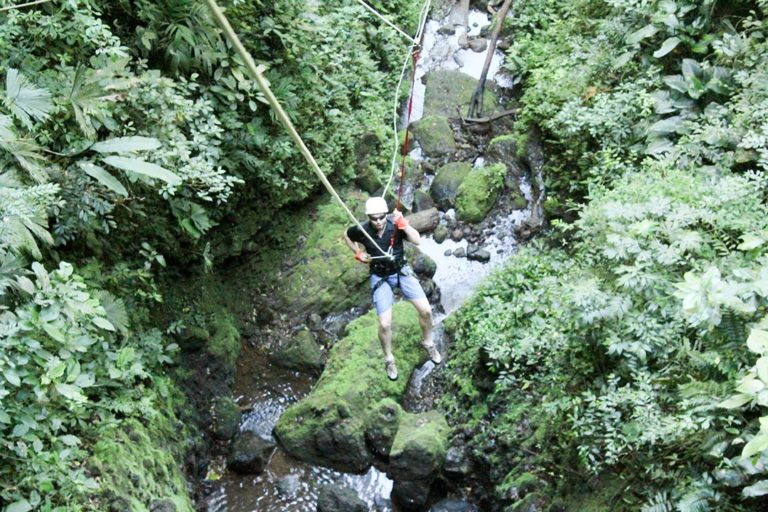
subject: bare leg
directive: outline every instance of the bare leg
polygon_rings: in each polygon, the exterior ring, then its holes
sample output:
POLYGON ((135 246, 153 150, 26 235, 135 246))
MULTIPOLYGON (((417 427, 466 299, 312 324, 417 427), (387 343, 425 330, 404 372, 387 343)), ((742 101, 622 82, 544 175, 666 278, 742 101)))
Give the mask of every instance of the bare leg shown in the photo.
POLYGON ((381 346, 385 356, 385 360, 389 361, 394 359, 392 352, 392 345, 391 338, 392 334, 391 330, 392 312, 391 308, 377 316, 379 324, 378 329, 378 335, 381 346))
POLYGON ((410 300, 419 313, 419 321, 422 332, 422 345, 429 346, 433 344, 432 333, 432 309, 428 299, 424 298, 410 300))

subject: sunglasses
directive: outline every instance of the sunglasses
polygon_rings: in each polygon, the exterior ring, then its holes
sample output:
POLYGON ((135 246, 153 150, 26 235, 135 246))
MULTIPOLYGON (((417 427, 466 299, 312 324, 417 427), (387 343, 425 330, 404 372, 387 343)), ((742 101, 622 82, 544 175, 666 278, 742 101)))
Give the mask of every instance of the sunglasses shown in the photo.
POLYGON ((368 217, 370 221, 378 222, 386 218, 386 214, 381 214, 383 215, 373 216, 369 215, 368 217))

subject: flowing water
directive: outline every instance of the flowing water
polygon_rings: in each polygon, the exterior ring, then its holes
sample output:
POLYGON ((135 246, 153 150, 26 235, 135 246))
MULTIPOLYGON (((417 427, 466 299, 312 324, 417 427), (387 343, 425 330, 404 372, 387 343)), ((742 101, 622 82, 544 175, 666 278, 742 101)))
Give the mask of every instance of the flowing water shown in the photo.
MULTIPOLYGON (((297 461, 277 448, 263 473, 255 476, 240 476, 222 469, 222 475, 207 503, 207 512, 312 512, 316 510, 318 489, 322 484, 335 483, 355 490, 372 511, 394 511, 389 498, 394 483, 375 467, 361 475, 347 474, 297 461)), ((436 262, 437 270, 433 279, 440 288, 443 314, 435 316, 435 340, 442 345, 442 319, 466 300, 480 281, 494 268, 515 251, 517 244, 512 234, 514 227, 530 216, 530 208, 495 220, 494 224, 483 233, 483 247, 492 254, 488 264, 448 255, 467 243, 447 240, 438 245, 429 235, 422 237, 421 250, 436 262)), ((252 349, 240 357, 235 389, 238 403, 246 409, 240 426, 241 432, 250 430, 268 438, 281 413, 290 405, 310 392, 314 379, 306 374, 280 369, 271 364, 266 356, 252 349)), ((485 60, 485 52, 478 53, 459 47, 460 37, 477 35, 490 21, 487 15, 478 11, 470 11, 466 21, 456 25, 454 34, 438 35, 438 28, 447 24, 447 20, 429 22, 426 27, 423 53, 417 72, 412 121, 422 117, 425 88, 420 78, 434 69, 457 69, 478 79, 485 60)), ((414 372, 409 383, 411 389, 417 389, 434 368, 434 364, 430 360, 414 372)), ((503 78, 496 76, 503 54, 496 51, 488 76, 502 86, 509 85, 503 78)), ((520 187, 531 204, 531 186, 524 181, 520 187)), ((454 212, 450 211, 442 215, 442 222, 450 224, 454 212)), ((418 159, 420 154, 417 149, 411 156, 418 159)))

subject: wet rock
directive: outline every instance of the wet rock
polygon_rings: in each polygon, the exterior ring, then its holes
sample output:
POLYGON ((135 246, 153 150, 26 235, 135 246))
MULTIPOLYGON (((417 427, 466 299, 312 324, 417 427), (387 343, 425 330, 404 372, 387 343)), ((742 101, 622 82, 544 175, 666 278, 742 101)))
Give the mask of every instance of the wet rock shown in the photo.
POLYGON ((355 179, 355 183, 363 190, 371 194, 383 187, 382 181, 376 173, 374 169, 367 167, 358 170, 355 179))
POLYGON ((430 411, 420 414, 409 414, 402 418, 390 452, 390 462, 386 475, 395 480, 420 480, 434 477, 441 468, 445 459, 448 444, 447 437, 450 430, 444 416, 436 411, 430 411))
POLYGON ((215 438, 222 440, 229 440, 238 432, 241 416, 241 412, 239 407, 230 396, 221 396, 214 399, 212 405, 212 432, 215 438))
POLYGON ((446 256, 451 256, 453 251, 450 249, 449 249, 444 252, 445 257, 446 256))
POLYGON ((428 500, 432 482, 432 480, 406 481, 398 480, 394 482, 392 493, 392 498, 403 510, 410 511, 418 511, 423 510, 428 500))
POLYGON ((263 471, 275 446, 275 442, 263 438, 250 430, 239 434, 232 443, 227 459, 227 467, 231 470, 239 474, 257 474, 263 471))
POLYGON ((358 495, 354 490, 338 485, 324 485, 319 488, 317 510, 319 512, 368 512, 368 506, 358 495))
POLYGON ((367 422, 369 426, 366 431, 366 437, 375 454, 381 457, 387 457, 389 453, 396 434, 398 430, 403 411, 399 404, 395 401, 391 399, 385 399, 374 406, 371 411, 367 422))
POLYGON ((456 31, 455 26, 451 23, 447 23, 439 28, 437 32, 438 34, 443 35, 454 35, 456 31))
POLYGON ((433 237, 435 241, 439 244, 443 243, 447 239, 448 235, 448 228, 444 225, 440 225, 433 231, 433 237))
POLYGON ((291 474, 283 477, 279 479, 276 485, 278 493, 283 496, 289 497, 294 496, 299 488, 300 482, 300 476, 297 474, 291 474))
POLYGON ((465 501, 448 499, 444 499, 431 507, 429 512, 474 512, 475 507, 465 501))
POLYGON ((453 256, 458 258, 462 258, 466 256, 466 249, 463 247, 457 247, 453 252, 453 256))
POLYGON ((438 115, 434 115, 425 117, 411 125, 411 130, 415 138, 419 142, 425 157, 445 157, 454 153, 456 149, 456 143, 454 137, 453 131, 449 125, 447 117, 438 115))
POLYGON ((177 508, 175 504, 169 499, 163 499, 161 500, 157 500, 152 502, 149 507, 150 512, 176 512, 177 508))
MULTIPOLYGON (((456 118, 459 112, 466 112, 478 83, 477 79, 458 71, 440 70, 431 72, 426 75, 426 87, 424 109, 424 116, 440 115, 449 118, 456 118)), ((497 109, 499 99, 486 87, 483 98, 484 111, 491 113, 497 109)))
POLYGON ((473 52, 480 53, 486 51, 488 44, 488 40, 484 38, 473 38, 468 41, 468 46, 473 52))
POLYGON ((421 284, 427 298, 433 303, 440 303, 440 289, 432 279, 427 279, 423 281, 422 280, 421 284))
POLYGON ((468 162, 452 162, 440 168, 430 188, 430 194, 439 208, 445 210, 454 207, 459 189, 464 180, 472 170, 472 165, 468 162))
POLYGON ((456 229, 452 230, 450 235, 452 240, 456 242, 460 241, 464 238, 464 234, 463 230, 459 229, 456 229))
POLYGON ((467 259, 470 260, 484 262, 488 262, 490 259, 490 253, 486 250, 479 247, 473 244, 468 247, 467 252, 467 259))
POLYGON ((437 267, 436 263, 427 255, 414 248, 414 250, 406 250, 407 257, 414 272, 420 277, 432 278, 435 274, 437 267))
POLYGON ((500 163, 506 165, 507 173, 505 181, 508 187, 513 183, 518 183, 521 177, 528 173, 528 167, 518 156, 518 148, 515 140, 515 136, 510 134, 497 137, 490 141, 485 153, 486 160, 486 164, 491 164, 500 163))
POLYGON ((323 354, 321 346, 317 342, 315 337, 311 331, 305 329, 298 332, 296 336, 291 340, 287 346, 283 348, 271 357, 276 364, 284 368, 299 370, 315 370, 323 368, 323 354))
POLYGON ((445 460, 443 470, 447 477, 455 479, 462 479, 469 475, 471 468, 469 459, 467 455, 467 450, 465 445, 462 443, 457 446, 451 446, 447 451, 445 460))
POLYGON ((439 211, 435 208, 430 208, 430 209, 411 214, 406 217, 410 225, 420 233, 428 233, 435 229, 439 223, 439 211))
POLYGON ((311 330, 320 330, 322 327, 322 317, 317 313, 311 313, 307 320, 308 325, 311 330))
POLYGON ((429 194, 421 190, 416 190, 414 194, 412 210, 414 213, 422 211, 431 209, 435 206, 433 201, 429 194))
POLYGON ((456 205, 457 217, 462 221, 474 223, 482 221, 488 214, 495 204, 503 188, 506 167, 501 164, 496 164, 475 169, 467 175, 457 190, 456 205))

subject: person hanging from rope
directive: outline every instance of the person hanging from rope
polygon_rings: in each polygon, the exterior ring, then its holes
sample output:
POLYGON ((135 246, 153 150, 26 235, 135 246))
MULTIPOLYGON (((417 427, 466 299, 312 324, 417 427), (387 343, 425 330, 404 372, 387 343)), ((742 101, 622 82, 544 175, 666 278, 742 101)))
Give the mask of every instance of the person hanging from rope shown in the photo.
POLYGON ((417 230, 411 226, 401 212, 395 209, 392 215, 388 216, 389 209, 383 197, 371 197, 366 201, 365 210, 368 221, 347 229, 344 235, 346 243, 355 252, 355 259, 370 266, 370 282, 374 304, 378 315, 378 335, 385 357, 385 370, 390 380, 397 380, 398 374, 391 339, 392 307, 394 303, 394 288, 399 287, 404 297, 411 302, 419 313, 419 321, 422 332, 422 344, 435 364, 441 364, 442 358, 434 343, 432 336, 432 311, 431 306, 419 282, 406 262, 403 245, 404 238, 415 245, 420 244, 420 236, 417 230), (370 238, 363 233, 362 228, 366 231, 370 238))

